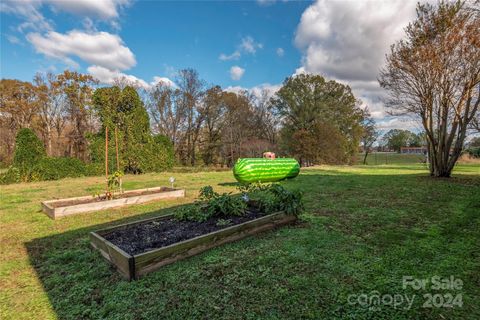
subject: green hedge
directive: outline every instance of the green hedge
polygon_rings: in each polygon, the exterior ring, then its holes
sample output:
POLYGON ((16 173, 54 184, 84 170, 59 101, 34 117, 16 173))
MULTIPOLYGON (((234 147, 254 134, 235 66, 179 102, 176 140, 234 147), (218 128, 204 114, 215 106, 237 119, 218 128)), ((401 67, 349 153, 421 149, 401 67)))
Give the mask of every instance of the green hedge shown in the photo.
MULTIPOLYGON (((45 148, 33 131, 29 129, 21 129, 17 135, 14 162, 4 173, 0 174, 0 184, 47 180, 56 180, 68 177, 78 177, 104 174, 104 151, 105 139, 100 135, 90 136, 90 153, 92 162, 87 164, 76 158, 58 157, 46 157, 45 148)), ((144 144, 137 144, 135 150, 130 150, 131 156, 128 160, 120 158, 120 164, 124 171, 133 173, 152 172, 158 172, 172 168, 174 161, 173 145, 167 137, 160 135, 150 136, 144 144)), ((109 172, 111 173, 117 170, 114 143, 109 143, 109 172)))
POLYGON ((25 182, 49 180, 56 180, 68 177, 78 177, 94 175, 98 175, 103 173, 102 168, 92 164, 86 164, 77 158, 59 157, 44 157, 36 165, 28 170, 28 172, 22 172, 18 167, 12 166, 8 168, 8 170, 0 175, 0 184, 8 184, 21 182, 25 182))
MULTIPOLYGON (((120 147, 120 164, 121 170, 125 173, 130 173, 161 172, 173 167, 174 161, 174 155, 173 146, 170 140, 166 137, 162 135, 157 135, 149 138, 147 142, 143 143, 138 143, 130 150, 122 150, 120 147)), ((105 153, 105 138, 100 134, 89 136, 89 149, 92 166, 92 170, 99 170, 98 174, 104 173, 105 153)), ((117 170, 116 165, 116 158, 114 140, 109 138, 109 151, 108 160, 109 172, 113 172, 117 170)))
POLYGON ((67 177, 79 177, 88 175, 87 168, 84 162, 76 158, 60 157, 48 157, 42 159, 33 170, 33 174, 36 180, 56 180, 61 179, 67 177))
POLYGON ((19 130, 16 136, 15 149, 13 162, 13 166, 19 169, 22 177, 28 176, 33 173, 30 170, 38 164, 40 160, 46 156, 45 148, 41 140, 36 135, 32 129, 24 128, 19 130))
POLYGON ((21 182, 21 175, 20 170, 16 167, 10 166, 7 170, 7 171, 0 174, 0 184, 9 184, 21 182))

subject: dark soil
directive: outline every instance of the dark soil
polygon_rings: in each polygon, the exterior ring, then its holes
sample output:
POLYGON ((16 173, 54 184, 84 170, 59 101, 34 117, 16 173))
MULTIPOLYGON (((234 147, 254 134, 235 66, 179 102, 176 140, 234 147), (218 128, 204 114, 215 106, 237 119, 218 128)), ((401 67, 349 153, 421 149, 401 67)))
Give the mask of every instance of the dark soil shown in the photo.
POLYGON ((54 208, 69 206, 83 204, 100 202, 102 201, 118 199, 131 197, 158 193, 172 191, 177 190, 167 187, 163 187, 159 190, 155 190, 137 191, 138 192, 132 191, 128 191, 128 193, 119 194, 115 194, 113 199, 107 199, 105 195, 101 195, 97 197, 93 197, 91 198, 74 200, 62 201, 51 203, 48 205, 54 208))
POLYGON ((214 217, 204 222, 186 221, 180 221, 173 218, 161 219, 150 221, 132 226, 122 230, 118 230, 105 235, 103 237, 126 252, 131 255, 139 254, 166 246, 212 232, 255 219, 265 215, 265 214, 251 207, 244 216, 233 216, 226 218, 222 218, 214 217), (217 222, 222 219, 231 221, 228 225, 217 225, 217 222))

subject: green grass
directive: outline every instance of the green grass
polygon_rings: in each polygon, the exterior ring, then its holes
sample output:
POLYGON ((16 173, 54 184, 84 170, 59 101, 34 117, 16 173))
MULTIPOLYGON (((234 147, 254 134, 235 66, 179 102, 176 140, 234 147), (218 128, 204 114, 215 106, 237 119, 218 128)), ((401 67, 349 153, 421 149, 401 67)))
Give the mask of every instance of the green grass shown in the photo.
MULTIPOLYGON (((421 164, 425 159, 425 155, 413 154, 402 154, 394 152, 374 152, 369 154, 367 157, 367 165, 388 165, 395 164, 393 165, 408 164, 421 164)), ((364 154, 357 154, 357 162, 360 164, 363 164, 364 154)))
POLYGON ((457 167, 452 179, 431 179, 422 164, 401 163, 375 166, 324 166, 306 169, 295 179, 283 183, 289 188, 299 188, 305 192, 306 211, 300 223, 229 244, 165 267, 135 282, 126 282, 89 246, 88 235, 90 231, 150 216, 166 214, 177 206, 193 201, 199 187, 210 184, 218 191, 235 191, 232 172, 161 173, 125 177, 126 189, 163 185, 168 185, 168 178, 173 174, 177 179, 176 185, 187 188, 187 198, 179 201, 166 201, 74 216, 54 221, 40 212, 40 200, 91 194, 104 179, 97 177, 1 186, 0 219, 0 319, 293 319, 305 318, 320 319, 480 319, 480 166, 462 165, 457 167), (402 276, 429 278, 436 275, 443 277, 455 276, 463 281, 463 289, 450 292, 463 294, 463 308, 422 308, 423 294, 436 292, 402 288, 402 276), (347 303, 350 294, 374 293, 417 295, 410 310, 388 306, 373 310, 347 303))

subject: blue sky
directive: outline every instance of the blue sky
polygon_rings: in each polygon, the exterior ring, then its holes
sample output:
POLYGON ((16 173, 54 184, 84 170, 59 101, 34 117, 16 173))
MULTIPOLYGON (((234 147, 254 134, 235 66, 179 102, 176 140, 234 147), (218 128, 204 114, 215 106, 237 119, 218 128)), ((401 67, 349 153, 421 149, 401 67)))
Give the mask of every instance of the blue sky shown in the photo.
POLYGON ((300 73, 320 74, 328 78, 350 85, 355 95, 368 107, 381 128, 416 128, 412 121, 390 117, 386 114, 383 102, 386 94, 379 86, 376 79, 390 45, 404 36, 403 28, 414 19, 416 0, 365 1, 343 0, 289 1, 262 0, 258 1, 181 1, 103 0, 1 0, 0 5, 1 23, 0 74, 2 78, 32 79, 35 73, 50 71, 58 74, 67 68, 91 74, 105 84, 111 84, 115 78, 125 77, 145 87, 160 81, 172 83, 176 70, 194 67, 209 84, 217 84, 231 91, 247 89, 254 93, 264 88, 274 93, 286 77, 300 73))
MULTIPOLYGON (((273 5, 263 5, 256 2, 184 2, 136 1, 121 11, 119 19, 120 30, 116 30, 106 21, 95 21, 96 30, 117 33, 135 56, 136 65, 123 71, 142 79, 151 80, 154 76, 171 77, 174 70, 190 67, 197 69, 202 77, 210 83, 218 84, 225 87, 232 86, 252 87, 262 83, 280 83, 284 78, 293 74, 300 64, 301 53, 294 45, 294 34, 303 12, 308 6, 310 2, 290 2, 273 5), (229 69, 235 65, 245 70, 243 76, 238 80, 232 80, 229 69), (239 50, 240 58, 223 61, 219 58, 221 54, 230 55, 239 50), (242 40, 259 45, 248 52, 241 48, 242 40)), ((18 32, 18 26, 26 20, 22 16, 2 12, 1 27, 2 31, 1 44, 1 76, 5 78, 17 78, 23 80, 31 80, 36 71, 53 70, 57 72, 70 67, 62 61, 36 52, 35 48, 25 37, 25 32, 18 32)), ((66 33, 71 30, 85 30, 85 22, 73 13, 56 12, 46 5, 38 9, 46 19, 51 21, 55 31, 59 33, 66 33)), ((70 55, 72 59, 80 65, 79 70, 86 73, 89 63, 70 55)))

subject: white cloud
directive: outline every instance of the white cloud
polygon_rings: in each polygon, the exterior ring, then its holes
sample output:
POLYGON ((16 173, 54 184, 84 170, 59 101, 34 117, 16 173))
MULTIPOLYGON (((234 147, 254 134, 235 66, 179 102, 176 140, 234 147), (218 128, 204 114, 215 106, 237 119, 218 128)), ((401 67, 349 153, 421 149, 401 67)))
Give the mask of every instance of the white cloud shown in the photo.
MULTIPOLYGON (((376 80, 380 69, 384 62, 385 55, 389 50, 390 45, 404 36, 404 27, 415 18, 415 11, 416 1, 393 0, 388 2, 380 1, 337 1, 319 0, 306 9, 296 30, 295 43, 303 52, 302 65, 296 70, 296 74, 303 73, 320 74, 328 78, 350 85, 355 95, 368 105, 373 117, 380 120, 387 115, 382 100, 386 95, 376 80)), ((382 124, 394 126, 394 122, 390 121, 382 124)))
POLYGON ((153 81, 149 84, 154 85, 158 83, 162 83, 167 86, 174 87, 176 87, 176 84, 170 79, 166 77, 153 76, 153 81))
POLYGON ((335 78, 347 80, 375 80, 384 60, 384 55, 388 52, 390 45, 404 36, 403 28, 414 18, 416 2, 400 0, 387 2, 375 1, 333 1, 320 0, 308 8, 303 14, 295 38, 296 45, 304 51, 303 65, 307 72, 322 73, 335 78))
POLYGON ((105 68, 101 66, 94 65, 87 68, 88 72, 101 83, 106 84, 112 84, 116 81, 114 80, 123 78, 144 88, 148 88, 149 84, 143 80, 132 75, 128 75, 117 70, 112 70, 105 68))
POLYGON ((255 97, 260 98, 265 91, 266 93, 268 98, 271 98, 282 86, 282 84, 274 84, 264 83, 251 88, 248 91, 255 96, 255 97))
POLYGON ((241 42, 240 47, 244 52, 252 54, 256 53, 257 49, 262 49, 264 44, 256 42, 255 41, 251 36, 246 36, 248 37, 242 38, 241 42))
POLYGON ((264 83, 250 88, 246 88, 241 86, 230 86, 225 88, 224 90, 228 92, 233 92, 238 94, 243 92, 245 91, 259 99, 262 98, 263 91, 267 93, 267 98, 269 98, 273 96, 282 86, 282 84, 274 84, 264 83))
POLYGON ((283 57, 284 55, 284 49, 279 47, 279 48, 276 49, 276 53, 279 57, 283 57))
POLYGON ((93 17, 101 19, 111 19, 118 18, 120 9, 130 4, 130 0, 76 0, 72 1, 64 0, 45 0, 45 3, 49 3, 53 8, 57 10, 66 12, 80 16, 93 17))
POLYGON ((65 34, 62 34, 54 31, 50 31, 44 35, 37 33, 28 33, 27 38, 34 46, 37 52, 42 53, 49 57, 59 59, 70 64, 73 62, 72 56, 76 56, 88 63, 106 68, 110 70, 124 70, 133 67, 136 63, 135 57, 128 47, 124 45, 122 40, 119 36, 105 32, 87 33, 77 30, 73 30, 65 34))
POLYGON ((223 61, 232 60, 238 60, 240 58, 241 54, 237 49, 236 51, 231 54, 232 55, 227 55, 223 53, 219 56, 219 59, 223 61))
POLYGON ((44 6, 49 6, 52 11, 57 12, 61 11, 73 14, 85 19, 95 18, 108 21, 114 29, 119 23, 114 19, 118 19, 120 10, 130 4, 132 0, 2 0, 0 3, 0 12, 15 15, 25 20, 17 27, 18 31, 23 32, 28 29, 39 31, 46 31, 53 30, 52 22, 45 18, 41 11, 44 6))
POLYGON ((50 30, 53 28, 48 20, 41 14, 40 9, 41 5, 42 5, 41 1, 33 0, 24 0, 20 1, 16 0, 2 0, 0 3, 0 12, 15 15, 27 21, 21 23, 18 27, 18 31, 22 32, 27 29, 42 30, 50 30))
POLYGON ((6 35, 7 40, 11 43, 14 44, 21 44, 21 40, 17 37, 13 35, 6 35))
POLYGON ((378 129, 384 133, 389 130, 394 129, 398 129, 409 130, 415 132, 421 132, 422 128, 420 123, 414 119, 407 117, 387 117, 383 119, 378 121, 377 120, 377 125, 378 129))
POLYGON ((245 69, 242 68, 238 66, 232 66, 230 69, 230 75, 231 79, 236 81, 241 79, 245 72, 245 69))
POLYGON ((256 42, 251 36, 248 36, 241 39, 241 43, 238 45, 237 50, 235 50, 232 54, 228 55, 224 53, 220 54, 219 59, 223 61, 233 60, 237 60, 241 57, 242 53, 242 52, 246 54, 255 54, 258 49, 262 49, 264 44, 256 42))
POLYGON ((272 5, 277 1, 275 0, 256 0, 257 4, 261 6, 267 6, 272 5))
POLYGON ((123 79, 141 88, 148 89, 157 84, 162 83, 166 85, 175 87, 176 85, 173 81, 168 78, 164 77, 154 76, 152 81, 148 84, 146 81, 135 76, 123 73, 117 70, 110 70, 100 66, 94 65, 87 68, 87 71, 102 84, 107 84, 111 85, 115 83, 115 81, 119 79, 123 79))

